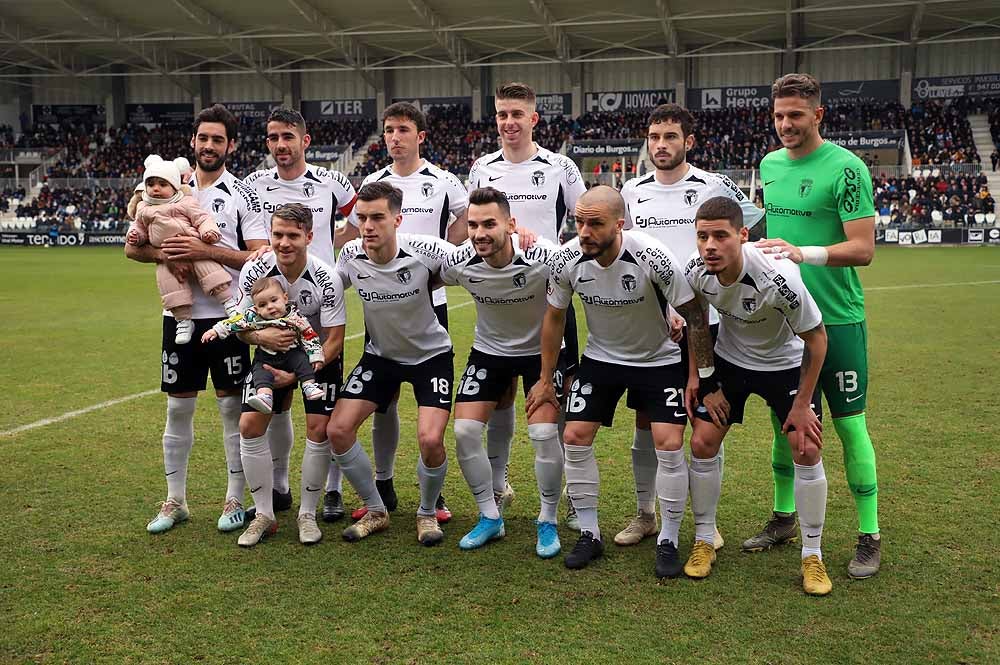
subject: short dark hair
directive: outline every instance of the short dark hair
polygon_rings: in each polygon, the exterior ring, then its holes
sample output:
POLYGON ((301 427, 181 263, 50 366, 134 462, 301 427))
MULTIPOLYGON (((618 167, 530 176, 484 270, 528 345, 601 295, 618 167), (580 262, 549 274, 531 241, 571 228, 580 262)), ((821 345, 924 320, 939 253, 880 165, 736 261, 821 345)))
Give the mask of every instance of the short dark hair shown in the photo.
POLYGON ((389 118, 400 118, 412 121, 415 125, 418 132, 427 130, 427 124, 426 115, 415 105, 409 102, 395 102, 387 107, 386 107, 382 115, 382 124, 389 118))
POLYGON ((251 298, 257 295, 261 292, 267 289, 275 286, 279 288, 283 293, 287 293, 283 284, 275 278, 266 276, 255 281, 251 288, 250 294, 251 298))
POLYGON ((810 74, 802 73, 790 73, 777 78, 772 85, 772 99, 788 97, 798 97, 806 100, 819 107, 821 101, 821 86, 819 81, 810 74))
POLYGON ((536 96, 535 92, 531 87, 524 83, 518 82, 507 82, 499 85, 495 90, 495 96, 497 100, 513 99, 527 101, 534 105, 536 100, 536 96))
POLYGON ((307 232, 311 232, 313 228, 313 218, 312 211, 306 206, 300 203, 287 203, 277 207, 272 214, 272 218, 276 218, 294 223, 300 228, 307 232))
POLYGON ((744 224, 743 213, 741 207, 735 201, 728 197, 722 196, 716 196, 705 201, 698 209, 696 215, 696 220, 715 220, 724 219, 728 220, 733 228, 737 230, 743 228, 744 224))
POLYGON ((294 126, 301 129, 303 134, 308 133, 305 120, 301 113, 293 109, 280 107, 273 110, 268 117, 267 123, 274 122, 280 122, 285 124, 294 126))
POLYGON ((505 193, 493 187, 488 186, 475 189, 469 194, 469 205, 483 205, 496 204, 508 219, 511 217, 511 213, 509 201, 505 193))
POLYGON ((390 212, 394 215, 398 215, 401 209, 403 197, 402 191, 386 181, 378 181, 364 185, 358 193, 358 199, 363 201, 370 202, 382 199, 387 201, 390 212))
POLYGON ((223 104, 215 104, 200 111, 196 116, 193 125, 193 133, 196 135, 201 124, 206 122, 223 124, 225 128, 227 140, 236 140, 238 137, 238 122, 235 116, 223 104))
POLYGON ((647 130, 650 125, 666 122, 673 122, 680 125, 684 138, 692 134, 694 127, 695 120, 693 116, 687 109, 680 105, 675 103, 667 103, 656 106, 648 117, 647 130))

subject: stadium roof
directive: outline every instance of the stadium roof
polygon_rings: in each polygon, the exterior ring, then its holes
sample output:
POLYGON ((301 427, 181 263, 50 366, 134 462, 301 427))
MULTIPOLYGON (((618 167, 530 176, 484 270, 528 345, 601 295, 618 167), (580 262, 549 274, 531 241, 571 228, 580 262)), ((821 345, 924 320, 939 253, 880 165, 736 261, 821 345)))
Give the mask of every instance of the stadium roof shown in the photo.
POLYGON ((297 71, 357 71, 375 86, 374 71, 407 68, 456 68, 471 82, 479 82, 478 67, 501 63, 525 65, 560 63, 574 81, 577 63, 626 60, 665 60, 740 55, 1000 40, 1000 9, 996 0, 751 0, 752 4, 718 0, 375 0, 360 2, 325 0, 242 0, 238 2, 199 0, 163 0, 148 5, 112 0, 0 0, 0 78, 77 75, 241 73, 268 76, 297 71))

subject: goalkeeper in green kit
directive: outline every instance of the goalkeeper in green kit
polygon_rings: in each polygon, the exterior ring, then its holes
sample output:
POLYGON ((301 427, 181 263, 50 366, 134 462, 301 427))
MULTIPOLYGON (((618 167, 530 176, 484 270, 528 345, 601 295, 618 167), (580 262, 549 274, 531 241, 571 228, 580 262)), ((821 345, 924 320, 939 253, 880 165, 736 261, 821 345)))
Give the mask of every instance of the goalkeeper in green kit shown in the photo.
MULTIPOLYGON (((855 579, 869 578, 879 571, 881 547, 877 513, 877 483, 875 451, 867 430, 865 412, 868 383, 867 342, 863 289, 854 266, 867 266, 873 260, 875 215, 870 172, 861 159, 851 152, 821 138, 819 129, 825 111, 820 105, 820 83, 809 74, 788 74, 777 79, 772 87, 774 125, 784 149, 768 154, 760 163, 760 177, 763 184, 768 238, 757 243, 778 260, 791 260, 800 265, 802 279, 821 310, 828 337, 828 351, 819 382, 828 403, 835 430, 842 443, 847 480, 857 508, 860 532, 855 554, 848 566, 848 574, 855 579)), ((742 550, 753 553, 796 539, 793 460, 780 424, 772 415, 775 436, 773 444, 774 514, 761 532, 743 543, 742 550)))

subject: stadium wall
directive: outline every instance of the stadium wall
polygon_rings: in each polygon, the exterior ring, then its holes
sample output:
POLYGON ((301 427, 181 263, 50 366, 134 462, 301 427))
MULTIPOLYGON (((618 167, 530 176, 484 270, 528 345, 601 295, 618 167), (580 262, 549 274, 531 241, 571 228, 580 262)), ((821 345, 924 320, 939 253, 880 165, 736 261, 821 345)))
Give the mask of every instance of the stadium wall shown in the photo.
MULTIPOLYGON (((463 97, 472 95, 472 87, 467 80, 454 69, 450 68, 414 70, 410 71, 402 70, 390 70, 386 72, 386 85, 390 98, 453 97, 463 97)), ((478 75, 478 71, 473 69, 473 74, 478 75)))
POLYGON ((875 49, 827 51, 810 51, 802 54, 799 67, 800 71, 811 73, 821 81, 888 80, 899 78, 900 68, 900 48, 895 46, 875 49))
POLYGON ((1000 73, 1000 51, 995 44, 984 42, 968 42, 964 43, 936 44, 924 45, 917 49, 914 76, 946 76, 968 74, 1000 73))
MULTIPOLYGON (((32 96, 32 103, 37 104, 105 104, 112 88, 112 79, 101 77, 35 77, 33 81, 32 96)), ((153 77, 135 77, 139 79, 153 77)))
POLYGON ((300 76, 301 84, 301 99, 306 100, 347 98, 352 99, 366 99, 375 97, 376 93, 357 72, 302 72, 300 76))
MULTIPOLYGON (((206 105, 209 101, 222 100, 229 102, 272 101, 283 101, 283 92, 276 89, 262 77, 252 76, 226 75, 214 75, 209 77, 209 99, 203 100, 206 105)), ((282 82, 284 90, 288 88, 287 75, 278 75, 277 78, 282 82)))
POLYGON ((751 55, 708 57, 690 59, 686 87, 691 88, 698 88, 716 86, 770 85, 779 74, 781 66, 781 54, 753 54, 751 55))
POLYGON ((675 86, 676 81, 667 60, 631 60, 633 61, 584 63, 583 77, 585 91, 670 89, 675 86))
MULTIPOLYGON (((192 103, 192 94, 173 81, 170 77, 152 76, 140 76, 125 78, 125 103, 192 103)), ((198 77, 190 76, 176 77, 178 81, 194 90, 198 90, 201 86, 198 77)), ((240 77, 244 83, 249 83, 249 77, 240 77)))
POLYGON ((509 64, 503 64, 490 67, 491 81, 488 87, 487 94, 491 96, 496 86, 503 82, 518 81, 525 83, 534 88, 537 93, 558 93, 571 91, 572 83, 570 78, 559 64, 524 66, 509 64))

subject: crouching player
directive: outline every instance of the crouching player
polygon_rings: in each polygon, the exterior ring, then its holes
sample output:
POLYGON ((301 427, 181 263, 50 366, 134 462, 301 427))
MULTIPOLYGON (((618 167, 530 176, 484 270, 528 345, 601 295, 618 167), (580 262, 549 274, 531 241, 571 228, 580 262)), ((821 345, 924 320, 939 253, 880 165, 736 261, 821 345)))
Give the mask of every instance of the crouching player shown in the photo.
POLYGON ((699 369, 696 377, 692 371, 687 398, 688 410, 694 410, 689 484, 692 512, 695 519, 695 544, 683 571, 691 578, 708 577, 715 558, 713 543, 721 483, 717 454, 730 425, 742 422, 745 402, 751 393, 761 395, 783 424, 782 431, 787 434, 794 463, 794 493, 799 510, 802 541, 801 573, 806 594, 827 595, 833 588, 822 561, 820 545, 825 516, 827 484, 821 457, 822 430, 817 382, 827 349, 827 338, 820 311, 801 280, 798 267, 790 262, 775 262, 760 249, 746 244, 748 236, 740 206, 724 196, 707 200, 696 213, 697 256, 691 258, 684 273, 700 302, 713 304, 722 316, 713 369, 699 369), (699 383, 696 395, 692 384, 699 383))
MULTIPOLYGON (((541 370, 541 324, 547 307, 548 259, 558 248, 542 239, 528 250, 522 252, 514 235, 516 224, 506 194, 489 186, 473 190, 469 195, 468 230, 469 240, 451 254, 441 276, 446 284, 464 286, 476 301, 477 317, 473 347, 457 391, 454 426, 459 464, 481 512, 478 524, 458 544, 463 549, 472 550, 504 535, 505 527, 499 508, 502 503, 504 486, 494 486, 491 463, 482 442, 486 425, 505 391, 521 376, 525 393, 538 381, 541 370)), ((536 554, 542 558, 556 557, 561 548, 556 529, 558 500, 561 492, 563 464, 557 424, 558 407, 547 402, 528 418, 528 435, 535 449, 535 471, 541 506, 537 522, 536 554)), ((557 369, 553 381, 561 394, 561 369, 557 369)))

